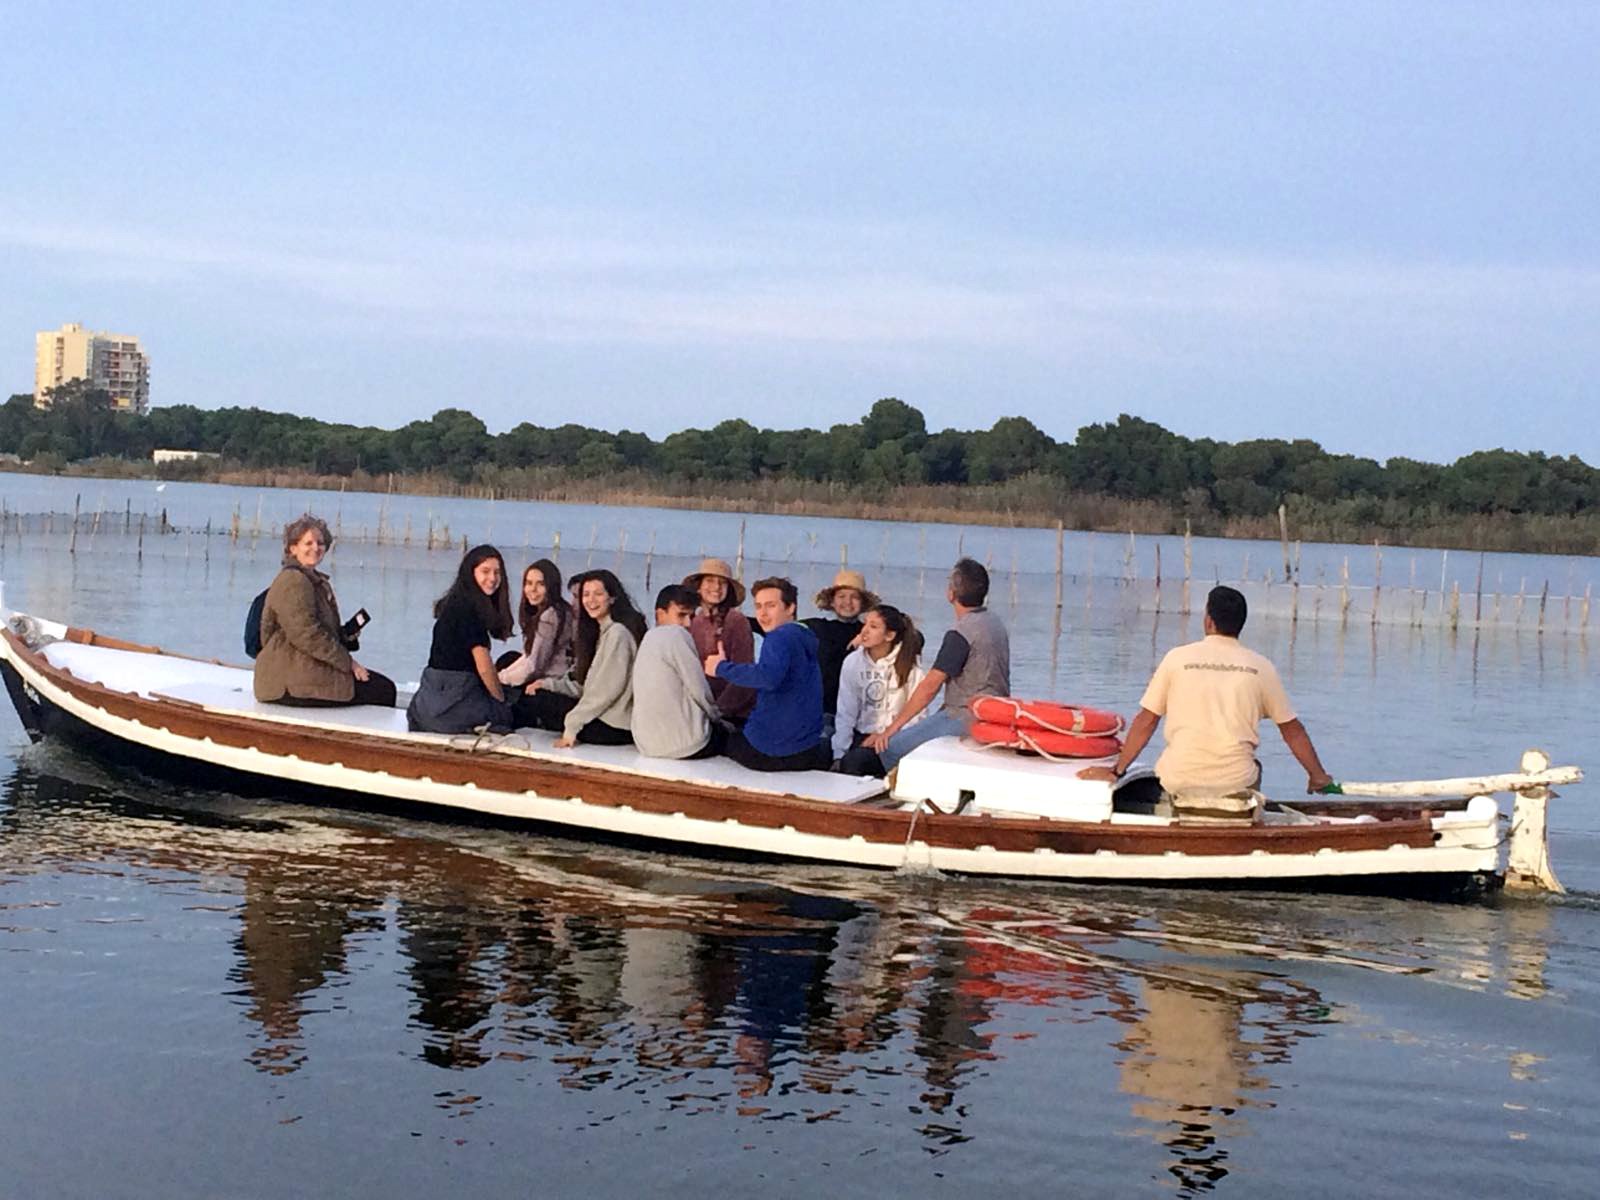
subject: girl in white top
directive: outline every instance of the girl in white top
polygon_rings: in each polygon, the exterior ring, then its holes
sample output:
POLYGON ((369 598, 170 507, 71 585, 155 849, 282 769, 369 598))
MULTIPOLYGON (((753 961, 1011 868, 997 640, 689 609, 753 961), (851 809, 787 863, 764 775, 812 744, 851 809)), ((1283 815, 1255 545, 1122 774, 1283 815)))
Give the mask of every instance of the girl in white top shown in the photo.
POLYGON ((846 774, 883 776, 886 772, 878 755, 860 744, 867 737, 889 728, 927 672, 918 661, 924 638, 907 615, 891 605, 879 604, 865 612, 856 648, 846 658, 841 669, 836 724, 831 746, 836 769, 846 774))

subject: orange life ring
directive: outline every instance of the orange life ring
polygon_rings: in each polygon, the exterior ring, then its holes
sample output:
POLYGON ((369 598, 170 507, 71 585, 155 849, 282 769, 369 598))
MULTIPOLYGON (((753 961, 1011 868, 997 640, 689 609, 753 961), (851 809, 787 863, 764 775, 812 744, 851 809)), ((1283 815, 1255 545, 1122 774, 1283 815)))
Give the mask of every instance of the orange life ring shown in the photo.
POLYGON ((1041 700, 1024 700, 1011 697, 987 695, 974 698, 968 706, 976 721, 1014 727, 1020 729, 1084 737, 1119 736, 1125 724, 1119 714, 1102 710, 1041 700))
POLYGON ((1117 755, 1121 749, 1120 738, 1108 735, 1092 736, 1067 734, 1041 729, 1027 729, 1012 725, 979 721, 969 731, 971 737, 983 745, 1001 746, 1054 758, 1103 758, 1117 755))

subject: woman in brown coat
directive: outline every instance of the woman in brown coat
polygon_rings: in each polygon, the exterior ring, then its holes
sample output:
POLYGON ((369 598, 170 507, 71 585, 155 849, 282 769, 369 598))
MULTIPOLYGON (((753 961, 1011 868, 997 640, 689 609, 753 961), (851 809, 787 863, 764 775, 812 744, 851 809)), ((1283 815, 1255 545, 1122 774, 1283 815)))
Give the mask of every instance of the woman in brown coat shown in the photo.
POLYGON ((391 680, 358 664, 350 655, 358 643, 357 633, 345 631, 328 577, 317 569, 331 544, 331 535, 324 521, 309 513, 286 525, 284 566, 267 592, 261 620, 261 649, 254 667, 254 692, 257 700, 303 706, 394 705, 397 691, 391 680))

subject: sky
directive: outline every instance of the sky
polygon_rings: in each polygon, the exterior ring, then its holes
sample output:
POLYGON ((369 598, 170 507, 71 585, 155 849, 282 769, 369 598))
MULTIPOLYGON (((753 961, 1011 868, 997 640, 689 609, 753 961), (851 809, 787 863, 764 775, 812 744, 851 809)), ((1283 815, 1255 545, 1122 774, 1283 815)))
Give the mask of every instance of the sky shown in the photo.
POLYGON ((1332 451, 1442 461, 1494 446, 1600 458, 1600 5, 1587 0, 1190 3, 607 3, 49 4, 9 0, 0 24, 0 395, 32 391, 33 333, 70 321, 140 336, 152 358, 152 403, 253 406, 385 427, 463 406, 499 431, 525 421, 665 433, 736 417, 779 429, 857 420, 878 397, 895 396, 922 409, 931 428, 979 428, 1021 414, 1060 440, 1125 411, 1191 436, 1313 438, 1332 451))

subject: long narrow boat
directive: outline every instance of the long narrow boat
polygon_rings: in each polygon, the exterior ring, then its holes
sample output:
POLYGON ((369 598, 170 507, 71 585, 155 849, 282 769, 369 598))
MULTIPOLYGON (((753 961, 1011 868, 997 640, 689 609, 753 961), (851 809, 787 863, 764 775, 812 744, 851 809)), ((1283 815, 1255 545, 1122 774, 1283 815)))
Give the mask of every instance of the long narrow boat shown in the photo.
POLYGON ((30 738, 67 738, 115 764, 245 792, 363 805, 406 804, 445 813, 485 814, 580 836, 605 837, 704 852, 1032 879, 1200 884, 1297 885, 1328 890, 1480 891, 1506 880, 1496 789, 1517 794, 1518 828, 1538 841, 1511 850, 1512 882, 1538 879, 1544 858, 1544 801, 1551 785, 1577 781, 1580 771, 1530 761, 1512 775, 1446 782, 1431 796, 1381 800, 1321 799, 1269 804, 1254 820, 1217 824, 1163 814, 1152 772, 1136 766, 1118 786, 1080 780, 1077 767, 947 737, 927 744, 903 760, 892 793, 880 781, 820 772, 757 774, 724 759, 684 762, 646 758, 629 748, 583 746, 558 751, 551 735, 527 729, 503 736, 452 736, 408 732, 402 710, 365 707, 310 710, 256 702, 249 669, 184 656, 7 610, 0 602, 0 676, 30 738))

